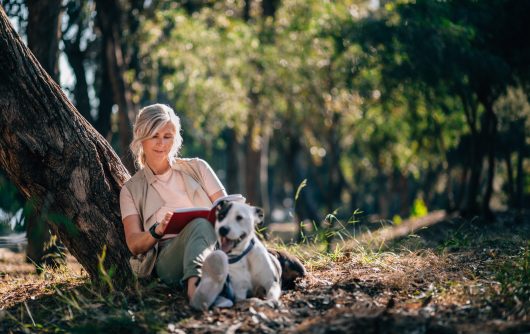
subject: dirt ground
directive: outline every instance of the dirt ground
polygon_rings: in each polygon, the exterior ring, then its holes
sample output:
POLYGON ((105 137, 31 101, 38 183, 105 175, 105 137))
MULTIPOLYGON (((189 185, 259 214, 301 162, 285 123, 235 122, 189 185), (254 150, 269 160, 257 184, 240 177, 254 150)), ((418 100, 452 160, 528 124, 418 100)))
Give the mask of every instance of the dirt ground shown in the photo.
POLYGON ((517 278, 521 272, 513 265, 527 254, 530 240, 530 224, 527 216, 519 223, 511 214, 498 214, 496 223, 456 218, 443 218, 418 229, 412 228, 404 236, 389 240, 375 248, 350 240, 340 244, 334 253, 323 256, 309 246, 290 249, 304 258, 309 274, 299 282, 294 290, 284 292, 279 306, 253 300, 240 303, 231 309, 216 309, 206 312, 195 312, 188 307, 182 293, 154 283, 142 287, 134 293, 110 297, 93 290, 75 261, 69 261, 69 269, 37 276, 32 274, 33 268, 23 262, 23 256, 18 253, 0 252, 0 331, 11 333, 33 332, 196 333, 480 333, 530 333, 530 301, 519 298, 529 291, 528 273, 522 272, 522 280, 517 278), (501 273, 509 273, 501 279, 501 273))

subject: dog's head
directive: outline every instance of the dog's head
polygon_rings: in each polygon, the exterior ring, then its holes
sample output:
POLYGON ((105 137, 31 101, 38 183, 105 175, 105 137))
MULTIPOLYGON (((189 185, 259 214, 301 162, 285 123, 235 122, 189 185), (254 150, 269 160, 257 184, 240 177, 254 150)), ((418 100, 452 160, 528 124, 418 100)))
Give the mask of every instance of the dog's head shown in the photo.
POLYGON ((215 228, 218 241, 221 248, 224 252, 228 254, 232 253, 237 254, 242 253, 247 242, 255 235, 255 226, 263 221, 263 209, 251 206, 247 204, 236 202, 221 201, 216 208, 216 223, 215 228))

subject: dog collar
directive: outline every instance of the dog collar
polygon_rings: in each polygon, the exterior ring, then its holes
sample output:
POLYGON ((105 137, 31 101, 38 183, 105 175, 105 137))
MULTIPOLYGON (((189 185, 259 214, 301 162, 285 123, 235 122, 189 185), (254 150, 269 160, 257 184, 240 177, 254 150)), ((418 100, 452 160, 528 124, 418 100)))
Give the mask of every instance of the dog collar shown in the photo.
POLYGON ((240 255, 229 257, 228 261, 230 265, 239 261, 251 251, 255 244, 255 241, 253 237, 250 242, 248 246, 240 255))

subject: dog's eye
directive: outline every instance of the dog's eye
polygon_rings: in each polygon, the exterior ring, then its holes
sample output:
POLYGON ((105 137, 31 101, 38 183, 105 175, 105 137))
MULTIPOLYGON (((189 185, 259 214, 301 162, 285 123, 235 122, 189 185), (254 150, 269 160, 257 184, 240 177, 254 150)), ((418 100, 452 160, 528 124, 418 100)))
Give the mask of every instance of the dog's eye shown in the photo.
POLYGON ((240 221, 244 218, 240 215, 237 215, 236 218, 237 221, 240 221))

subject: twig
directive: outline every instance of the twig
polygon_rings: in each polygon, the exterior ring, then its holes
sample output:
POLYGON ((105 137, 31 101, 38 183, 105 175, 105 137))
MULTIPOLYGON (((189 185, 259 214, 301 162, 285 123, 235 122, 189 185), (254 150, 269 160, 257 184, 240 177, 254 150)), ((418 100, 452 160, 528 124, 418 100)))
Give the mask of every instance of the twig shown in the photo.
POLYGON ((25 300, 24 302, 24 306, 25 304, 26 309, 31 320, 34 327, 36 326, 35 322, 33 318, 29 308, 25 300))

